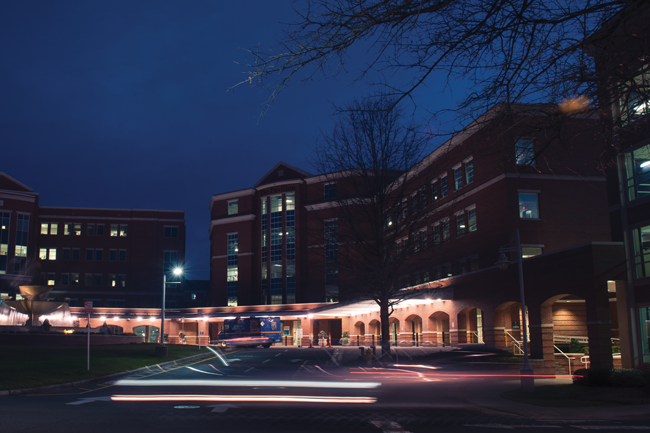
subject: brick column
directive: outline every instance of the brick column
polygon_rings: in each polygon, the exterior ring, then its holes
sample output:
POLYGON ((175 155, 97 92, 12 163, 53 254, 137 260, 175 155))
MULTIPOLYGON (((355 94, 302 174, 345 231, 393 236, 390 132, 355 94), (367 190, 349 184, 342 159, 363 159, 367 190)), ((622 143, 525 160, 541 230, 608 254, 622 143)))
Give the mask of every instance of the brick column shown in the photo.
POLYGON ((491 309, 482 309, 482 316, 483 338, 484 342, 486 346, 496 347, 494 325, 495 327, 494 316, 494 311, 491 309))
MULTIPOLYGON (((301 345, 304 347, 309 347, 310 341, 310 335, 313 331, 313 320, 308 318, 301 318, 301 326, 303 333, 303 335, 301 345)), ((313 338, 317 338, 316 336, 313 338)))

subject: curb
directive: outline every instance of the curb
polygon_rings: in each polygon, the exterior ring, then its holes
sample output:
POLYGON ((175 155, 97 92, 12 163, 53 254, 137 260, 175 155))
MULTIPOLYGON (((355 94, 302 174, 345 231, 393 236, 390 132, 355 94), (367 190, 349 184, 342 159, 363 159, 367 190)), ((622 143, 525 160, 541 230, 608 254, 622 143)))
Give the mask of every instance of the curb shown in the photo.
MULTIPOLYGON (((3 396, 17 395, 61 389, 75 387, 98 381, 125 376, 147 370, 152 366, 145 366, 134 370, 129 370, 108 375, 91 378, 78 381, 51 385, 39 387, 7 390, 0 390, 0 397, 3 396)), ((205 353, 170 361, 153 365, 164 366, 178 363, 180 361, 190 361, 215 356, 209 352, 205 353)))

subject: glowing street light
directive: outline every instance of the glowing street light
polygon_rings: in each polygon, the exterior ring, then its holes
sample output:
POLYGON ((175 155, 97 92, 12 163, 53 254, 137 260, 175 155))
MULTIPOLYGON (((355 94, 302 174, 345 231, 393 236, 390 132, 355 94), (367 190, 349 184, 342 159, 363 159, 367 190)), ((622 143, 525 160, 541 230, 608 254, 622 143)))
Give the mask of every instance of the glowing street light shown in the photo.
MULTIPOLYGON (((164 339, 164 327, 165 315, 166 293, 167 277, 165 271, 163 271, 163 287, 162 296, 161 315, 160 338, 160 344, 156 348, 156 353, 158 356, 167 357, 168 353, 168 349, 165 344, 164 339)), ((183 269, 179 267, 175 267, 172 271, 173 275, 177 277, 183 274, 183 269)), ((180 284, 180 282, 172 282, 176 284, 180 284)))

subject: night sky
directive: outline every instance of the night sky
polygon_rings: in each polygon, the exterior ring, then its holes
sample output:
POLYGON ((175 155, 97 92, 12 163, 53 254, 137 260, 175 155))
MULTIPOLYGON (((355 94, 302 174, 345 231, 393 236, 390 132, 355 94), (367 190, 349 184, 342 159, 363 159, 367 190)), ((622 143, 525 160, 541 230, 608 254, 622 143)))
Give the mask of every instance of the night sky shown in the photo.
POLYGON ((227 88, 242 80, 246 55, 243 49, 259 45, 268 50, 275 46, 288 22, 296 21, 292 7, 300 8, 301 2, 260 0, 242 1, 137 1, 2 0, 0 8, 0 170, 39 192, 41 205, 50 206, 185 210, 187 231, 186 258, 187 278, 209 279, 209 204, 211 195, 250 187, 280 160, 313 173, 306 160, 319 133, 331 127, 332 104, 342 104, 369 91, 366 83, 354 82, 362 59, 352 59, 350 72, 302 84, 296 83, 283 92, 266 115, 260 118, 268 92, 245 85, 231 92, 227 88))

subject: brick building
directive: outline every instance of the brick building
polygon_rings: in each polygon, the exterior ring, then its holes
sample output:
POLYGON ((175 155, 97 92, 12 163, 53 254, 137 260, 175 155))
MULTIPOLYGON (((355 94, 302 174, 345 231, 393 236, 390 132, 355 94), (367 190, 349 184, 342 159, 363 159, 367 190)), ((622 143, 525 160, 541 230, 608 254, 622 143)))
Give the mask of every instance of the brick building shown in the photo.
POLYGON ((18 292, 18 285, 37 283, 54 286, 49 295, 58 300, 69 299, 70 306, 83 305, 83 301, 92 301, 96 307, 140 307, 161 305, 162 270, 184 262, 185 253, 185 234, 184 211, 75 208, 40 206, 38 193, 5 174, 0 172, 0 290, 4 297, 14 297, 18 292))

